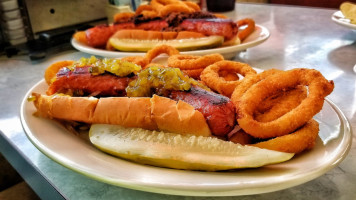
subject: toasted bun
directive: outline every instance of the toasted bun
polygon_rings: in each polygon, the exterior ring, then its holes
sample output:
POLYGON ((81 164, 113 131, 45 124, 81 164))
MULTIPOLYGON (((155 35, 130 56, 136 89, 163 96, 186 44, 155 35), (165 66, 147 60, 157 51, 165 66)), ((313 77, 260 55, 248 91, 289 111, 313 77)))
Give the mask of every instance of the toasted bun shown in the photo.
POLYGON ((42 117, 62 119, 68 120, 79 121, 87 123, 90 123, 93 113, 98 102, 98 99, 94 98, 78 97, 74 99, 70 97, 62 95, 50 96, 33 93, 32 96, 36 97, 35 98, 34 104, 37 109, 37 114, 42 117))
POLYGON ((168 98, 161 97, 156 95, 154 95, 151 100, 152 104, 152 113, 154 119, 157 124, 159 130, 173 132, 182 134, 197 133, 197 135, 209 136, 211 135, 210 130, 202 113, 194 109, 194 107, 182 101, 177 102, 168 98))
POLYGON ((177 102, 173 100, 164 97, 156 96, 152 98, 141 98, 119 97, 102 98, 84 97, 73 97, 62 95, 49 96, 32 93, 35 98, 34 104, 37 109, 37 114, 43 117, 77 121, 92 124, 114 124, 129 127, 136 127, 151 130, 162 130, 182 134, 191 134, 205 136, 211 136, 210 130, 204 116, 190 105, 181 101, 177 102))
POLYGON ((95 123, 112 124, 121 125, 127 127, 137 127, 146 129, 151 130, 156 130, 157 126, 156 124, 151 116, 151 105, 150 98, 139 98, 117 97, 111 97, 109 98, 101 98, 99 99, 91 120, 90 119, 90 123, 95 123))

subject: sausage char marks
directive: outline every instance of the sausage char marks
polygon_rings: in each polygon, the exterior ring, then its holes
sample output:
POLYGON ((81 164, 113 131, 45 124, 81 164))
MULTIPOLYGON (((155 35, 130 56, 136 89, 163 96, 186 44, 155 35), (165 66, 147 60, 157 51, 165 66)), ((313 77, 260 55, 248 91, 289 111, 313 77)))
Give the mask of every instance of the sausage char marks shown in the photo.
POLYGON ((125 96, 126 94, 125 89, 132 78, 128 77, 119 77, 109 73, 106 73, 98 75, 92 75, 90 72, 92 66, 86 66, 82 67, 77 67, 72 71, 65 67, 59 70, 57 74, 56 79, 49 87, 47 91, 47 95, 52 95, 56 93, 70 93, 76 96, 125 96))
POLYGON ((204 12, 198 12, 189 14, 181 13, 172 13, 164 18, 157 17, 153 18, 147 18, 140 15, 135 16, 131 18, 126 19, 126 21, 122 21, 115 23, 111 25, 98 25, 89 29, 85 30, 86 38, 87 42, 89 46, 97 48, 105 48, 106 44, 109 39, 116 31, 126 29, 135 29, 155 31, 186 31, 197 32, 202 34, 206 36, 216 35, 223 36, 226 41, 231 39, 237 34, 238 30, 238 26, 230 19, 223 19, 217 18, 212 14, 204 12))
POLYGON ((222 95, 217 94, 213 92, 210 92, 199 87, 194 86, 188 92, 182 91, 172 91, 168 98, 170 98, 177 101, 180 100, 184 101, 192 106, 203 114, 213 134, 217 136, 224 136, 230 132, 234 128, 235 124, 235 109, 230 99, 222 95))
POLYGON ((179 26, 182 30, 189 31, 198 32, 208 36, 215 35, 224 36, 224 37, 226 41, 231 39, 236 35, 238 31, 238 27, 236 23, 235 23, 230 19, 221 19, 215 18, 217 19, 185 19, 179 26))
POLYGON ((105 48, 106 44, 109 39, 116 31, 126 29, 133 29, 150 30, 159 31, 169 26, 168 25, 165 20, 153 20, 144 23, 140 23, 136 24, 133 22, 129 22, 115 23, 112 25, 100 25, 90 28, 85 31, 87 40, 89 46, 100 48, 105 48))

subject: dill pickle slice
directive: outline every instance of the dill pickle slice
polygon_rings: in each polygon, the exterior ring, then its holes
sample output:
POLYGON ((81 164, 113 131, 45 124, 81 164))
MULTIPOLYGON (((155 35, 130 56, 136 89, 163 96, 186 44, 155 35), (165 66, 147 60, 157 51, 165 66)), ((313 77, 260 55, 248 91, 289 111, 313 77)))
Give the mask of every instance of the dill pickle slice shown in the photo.
POLYGON ((101 150, 112 155, 139 163, 162 167, 181 169, 210 171, 227 170, 241 168, 253 168, 260 167, 265 165, 283 162, 292 158, 294 154, 262 149, 250 146, 246 146, 225 141, 216 138, 190 135, 183 135, 171 133, 145 130, 140 128, 125 128, 119 125, 93 124, 90 129, 89 133, 89 137, 92 144, 101 150))
POLYGON ((145 52, 149 50, 158 45, 166 44, 174 47, 180 51, 186 51, 204 49, 212 48, 220 46, 224 42, 224 38, 221 36, 211 36, 207 37, 198 38, 184 39, 162 40, 146 40, 128 39, 110 38, 109 43, 117 50, 122 51, 141 52, 145 52))

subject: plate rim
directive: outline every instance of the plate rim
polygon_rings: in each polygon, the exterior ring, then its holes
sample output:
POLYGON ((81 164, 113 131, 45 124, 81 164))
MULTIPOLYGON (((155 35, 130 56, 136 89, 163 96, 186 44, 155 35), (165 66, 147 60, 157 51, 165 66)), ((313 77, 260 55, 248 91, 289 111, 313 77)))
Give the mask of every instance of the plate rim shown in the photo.
MULTIPOLYGON (((267 28, 261 25, 257 24, 255 26, 261 29, 261 33, 257 39, 250 42, 242 43, 236 45, 214 48, 201 50, 187 51, 182 51, 181 54, 186 54, 203 55, 213 53, 218 53, 225 54, 239 52, 258 45, 264 42, 269 38, 271 34, 267 28), (218 51, 220 52, 215 52, 218 51)), ((74 38, 72 38, 71 41, 71 45, 76 49, 79 51, 90 54, 105 57, 114 57, 137 56, 141 56, 145 55, 145 52, 126 52, 110 51, 102 49, 98 49, 84 45, 79 42, 74 38)))
MULTIPOLYGON (((27 97, 32 93, 34 89, 45 82, 43 78, 42 80, 38 82, 27 92, 22 101, 20 111, 20 117, 21 123, 27 137, 36 148, 45 155, 52 160, 65 167, 78 173, 98 181, 113 185, 130 189, 163 194, 191 196, 233 196, 257 194, 272 192, 285 189, 305 183, 318 177, 335 167, 344 160, 350 150, 352 142, 352 129, 349 121, 337 105, 326 97, 326 102, 331 106, 338 116, 342 123, 339 125, 345 129, 341 143, 347 146, 340 152, 338 157, 333 157, 331 164, 325 167, 321 170, 319 169, 316 174, 312 169, 297 178, 291 177, 286 181, 277 181, 274 183, 268 183, 272 186, 261 185, 254 188, 248 188, 236 189, 236 186, 223 187, 201 186, 192 190, 186 187, 177 189, 177 185, 170 185, 169 187, 163 183, 159 184, 145 183, 138 184, 134 181, 121 180, 113 179, 109 177, 104 177, 85 171, 76 168, 67 163, 63 163, 61 160, 45 150, 41 145, 44 145, 36 142, 36 138, 31 137, 32 132, 26 122, 25 115, 26 104, 28 105, 27 97), (278 184, 277 186, 273 184, 278 184)), ((177 171, 174 169, 167 169, 170 170, 177 171)))

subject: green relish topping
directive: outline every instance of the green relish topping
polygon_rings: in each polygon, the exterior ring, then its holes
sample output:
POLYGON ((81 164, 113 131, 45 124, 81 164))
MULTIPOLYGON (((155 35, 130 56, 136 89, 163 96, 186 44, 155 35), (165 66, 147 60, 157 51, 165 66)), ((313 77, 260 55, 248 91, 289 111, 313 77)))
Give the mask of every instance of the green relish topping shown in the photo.
POLYGON ((70 70, 72 70, 76 67, 91 66, 90 73, 93 75, 99 75, 104 73, 107 72, 114 74, 120 77, 124 77, 129 75, 133 73, 136 74, 141 70, 140 66, 129 62, 120 60, 121 59, 109 58, 105 58, 101 59, 94 57, 96 56, 92 56, 89 58, 82 58, 69 67, 70 70))
POLYGON ((36 97, 32 95, 31 95, 27 97, 27 101, 30 102, 32 102, 36 100, 36 97))
POLYGON ((132 97, 148 97, 152 96, 152 93, 155 92, 164 93, 165 90, 177 90, 186 91, 190 90, 191 86, 200 84, 195 80, 183 74, 179 68, 162 68, 155 66, 150 67, 143 70, 137 74, 137 79, 130 82, 128 87, 126 88, 127 96, 132 97))

